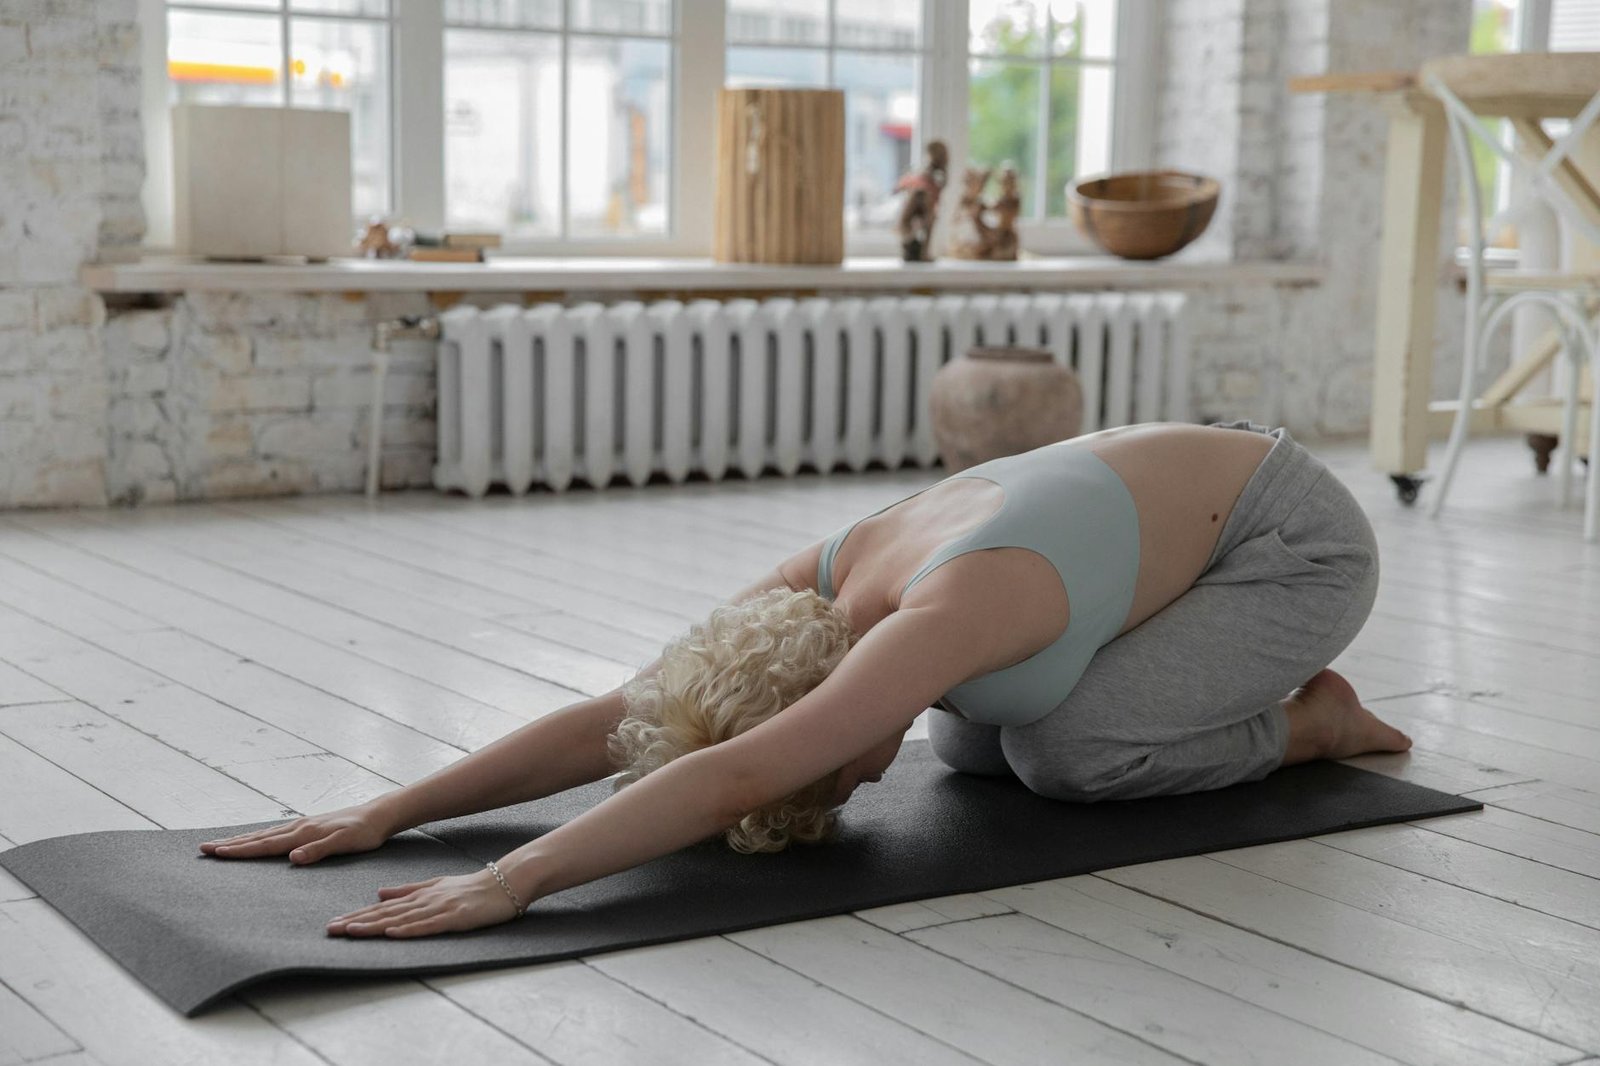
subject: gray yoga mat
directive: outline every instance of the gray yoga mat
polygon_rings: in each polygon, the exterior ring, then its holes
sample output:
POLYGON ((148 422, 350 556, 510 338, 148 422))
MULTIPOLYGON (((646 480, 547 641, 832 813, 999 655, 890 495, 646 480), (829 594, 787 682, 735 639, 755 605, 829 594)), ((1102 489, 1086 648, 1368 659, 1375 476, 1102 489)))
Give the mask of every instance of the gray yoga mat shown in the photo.
POLYGON ((540 962, 824 916, 917 899, 996 888, 1116 867, 1388 823, 1482 809, 1479 803, 1334 763, 1310 763, 1278 771, 1259 782, 1184 796, 1084 805, 1040 799, 1014 780, 959 775, 942 767, 924 741, 908 742, 880 784, 862 786, 846 808, 838 841, 772 855, 739 856, 716 840, 538 901, 523 919, 486 929, 414 939, 328 937, 326 920, 377 899, 377 888, 470 871, 571 819, 611 793, 607 781, 500 811, 432 823, 399 835, 376 851, 294 867, 285 859, 225 860, 199 855, 198 843, 276 822, 202 829, 92 832, 41 840, 0 853, 0 864, 56 908, 160 998, 191 1018, 236 990, 272 978, 307 975, 359 977, 434 974, 540 962))

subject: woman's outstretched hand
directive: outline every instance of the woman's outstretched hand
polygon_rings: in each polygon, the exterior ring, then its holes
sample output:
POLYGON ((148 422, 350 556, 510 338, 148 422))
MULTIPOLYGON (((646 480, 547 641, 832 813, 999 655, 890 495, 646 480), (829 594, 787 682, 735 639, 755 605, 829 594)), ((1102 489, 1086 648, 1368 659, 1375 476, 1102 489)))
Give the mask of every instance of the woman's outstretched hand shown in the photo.
POLYGON ((503 923, 520 916, 515 905, 490 872, 486 869, 472 874, 436 877, 425 881, 380 888, 378 892, 380 901, 331 920, 327 927, 328 935, 412 937, 467 930, 503 923))
POLYGON ((218 858, 256 858, 289 853, 290 861, 296 864, 312 863, 331 855, 373 850, 382 845, 395 831, 393 826, 368 804, 322 814, 306 816, 281 825, 199 844, 201 852, 218 858))

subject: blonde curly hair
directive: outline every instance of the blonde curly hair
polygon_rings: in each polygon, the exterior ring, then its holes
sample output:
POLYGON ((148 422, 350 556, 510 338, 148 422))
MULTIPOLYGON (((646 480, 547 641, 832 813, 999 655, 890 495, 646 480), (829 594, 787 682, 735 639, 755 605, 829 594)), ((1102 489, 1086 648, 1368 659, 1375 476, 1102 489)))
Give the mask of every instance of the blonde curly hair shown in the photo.
MULTIPOLYGON (((769 589, 739 603, 715 607, 706 623, 696 624, 664 649, 658 670, 622 686, 626 715, 608 741, 608 754, 622 771, 614 786, 619 790, 674 759, 748 731, 801 698, 831 673, 854 643, 849 618, 833 602, 810 590, 769 589)), ((745 853, 781 851, 794 841, 812 843, 829 838, 837 826, 832 800, 839 773, 835 772, 745 816, 724 835, 732 849, 745 853)))

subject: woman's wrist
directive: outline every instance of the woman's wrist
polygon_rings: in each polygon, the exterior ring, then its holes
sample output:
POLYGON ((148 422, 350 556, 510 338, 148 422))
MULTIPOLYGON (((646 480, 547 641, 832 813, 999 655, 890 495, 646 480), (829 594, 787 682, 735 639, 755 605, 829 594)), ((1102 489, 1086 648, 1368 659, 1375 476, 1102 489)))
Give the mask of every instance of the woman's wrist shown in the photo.
POLYGON ((508 886, 525 907, 552 891, 553 866, 550 857, 541 851, 529 850, 533 845, 527 845, 497 859, 497 865, 508 886))
POLYGON ((414 820, 409 807, 408 789, 403 787, 377 797, 364 804, 373 820, 385 830, 387 836, 393 836, 420 823, 414 820))

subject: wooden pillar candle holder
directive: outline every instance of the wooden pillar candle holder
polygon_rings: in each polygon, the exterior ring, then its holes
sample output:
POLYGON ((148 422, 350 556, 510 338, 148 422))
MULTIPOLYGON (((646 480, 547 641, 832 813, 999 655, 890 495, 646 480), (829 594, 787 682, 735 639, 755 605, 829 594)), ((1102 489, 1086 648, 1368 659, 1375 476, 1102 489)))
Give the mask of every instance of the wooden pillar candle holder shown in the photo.
POLYGON ((723 262, 838 264, 844 257, 844 96, 840 90, 754 89, 719 90, 714 257, 723 262))

